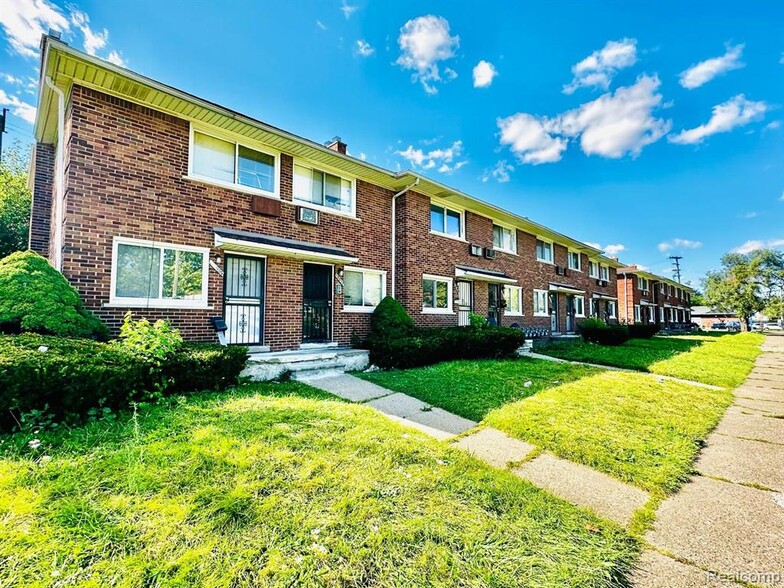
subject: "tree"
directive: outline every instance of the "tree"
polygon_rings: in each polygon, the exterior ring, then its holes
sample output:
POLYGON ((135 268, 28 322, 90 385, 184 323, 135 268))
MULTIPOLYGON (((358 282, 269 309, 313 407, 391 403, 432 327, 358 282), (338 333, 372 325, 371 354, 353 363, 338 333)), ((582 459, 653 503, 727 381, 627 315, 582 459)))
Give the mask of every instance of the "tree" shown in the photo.
POLYGON ((21 144, 17 141, 9 148, 4 150, 2 161, 0 165, 0 260, 13 252, 27 249, 28 245, 29 224, 31 201, 31 194, 27 187, 27 179, 30 156, 30 150, 22 148, 21 144))
POLYGON ((706 300, 703 292, 695 288, 691 296, 691 306, 707 306, 708 304, 706 300))
POLYGON ((784 253, 774 250, 766 249, 752 252, 747 254, 729 253, 721 257, 722 269, 708 273, 703 281, 706 302, 711 306, 723 311, 732 311, 740 318, 742 330, 749 330, 751 317, 757 312, 764 310, 781 292, 784 287, 784 253))

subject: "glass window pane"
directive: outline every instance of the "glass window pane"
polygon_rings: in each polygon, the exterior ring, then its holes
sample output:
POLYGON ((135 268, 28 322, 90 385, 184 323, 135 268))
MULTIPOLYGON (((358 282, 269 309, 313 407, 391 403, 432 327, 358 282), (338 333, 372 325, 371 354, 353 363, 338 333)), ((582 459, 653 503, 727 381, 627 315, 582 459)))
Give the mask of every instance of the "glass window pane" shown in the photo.
POLYGON ((503 248, 503 239, 502 228, 494 224, 493 229, 493 243, 494 247, 503 248))
POLYGON ((342 186, 340 177, 324 173, 324 206, 340 210, 341 208, 341 198, 342 186))
POLYGON ((516 231, 509 229, 504 229, 505 248, 509 251, 516 251, 516 239, 515 241, 516 231))
POLYGON ((364 276, 364 305, 373 307, 379 304, 381 300, 382 290, 382 275, 365 273, 364 276))
POLYGON ((119 244, 118 249, 116 276, 116 296, 131 298, 158 298, 159 294, 160 260, 160 249, 133 245, 119 244))
POLYGON ((423 307, 428 308, 434 308, 434 280, 428 279, 423 279, 423 307))
POLYGON ((346 212, 351 212, 352 206, 353 191, 352 190, 352 182, 348 180, 341 179, 341 188, 340 207, 341 211, 346 212))
POLYGON ((293 171, 293 198, 300 201, 321 203, 320 188, 319 189, 319 197, 318 201, 313 201, 313 171, 309 168, 298 165, 295 165, 293 171))
POLYGON ((436 307, 440 309, 444 309, 448 308, 448 285, 446 282, 438 281, 436 283, 436 307))
POLYGON ((196 132, 194 132, 193 156, 192 173, 229 183, 234 183, 235 144, 196 132))
POLYGON ((447 209, 447 225, 446 230, 447 234, 455 236, 461 236, 461 226, 460 228, 461 215, 458 213, 447 209))
POLYGON ((274 182, 275 160, 274 156, 253 150, 240 145, 238 152, 238 178, 237 183, 246 186, 270 192, 274 192, 274 182))
POLYGON ((361 272, 350 271, 346 270, 344 276, 344 305, 351 306, 359 306, 363 304, 362 295, 363 286, 362 284, 363 276, 361 272))
POLYGON ((431 205, 431 230, 434 231, 443 233, 445 229, 444 209, 435 205, 431 205))
POLYGON ((190 300, 200 300, 202 296, 202 282, 203 254, 196 252, 165 249, 164 254, 163 281, 162 298, 168 298, 190 300))

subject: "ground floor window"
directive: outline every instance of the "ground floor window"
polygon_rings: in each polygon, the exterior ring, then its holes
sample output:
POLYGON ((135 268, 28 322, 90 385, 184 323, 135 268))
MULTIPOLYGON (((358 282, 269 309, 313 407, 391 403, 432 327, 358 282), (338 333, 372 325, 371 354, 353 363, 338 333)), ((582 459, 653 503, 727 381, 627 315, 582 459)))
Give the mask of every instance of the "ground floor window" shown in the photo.
POLYGON ((617 315, 616 310, 616 302, 614 301, 608 301, 607 304, 607 318, 610 319, 615 319, 617 315))
POLYGON ((640 305, 634 305, 634 318, 635 322, 641 322, 641 309, 640 305))
POLYGON ((111 303, 166 307, 203 307, 207 305, 207 289, 209 248, 203 248, 123 238, 115 238, 113 245, 111 303))
POLYGON ((600 308, 599 301, 598 299, 592 299, 590 302, 590 316, 593 317, 598 317, 600 312, 600 308))
POLYGON ((452 309, 452 280, 449 278, 428 275, 424 275, 422 282, 423 306, 423 312, 428 313, 451 313, 452 309))
POLYGON ((533 294, 534 298, 534 316, 549 316, 548 307, 548 292, 543 290, 534 290, 533 294))
POLYGON ((379 303, 385 295, 386 287, 386 272, 374 270, 355 268, 344 268, 344 311, 371 312, 379 303))
POLYGON ((655 322, 655 307, 649 306, 647 308, 648 321, 651 323, 655 322))
POLYGON ((580 317, 584 317, 585 315, 584 302, 584 298, 581 296, 574 296, 574 306, 575 316, 580 317))
POLYGON ((522 302, 522 288, 517 286, 505 286, 504 291, 504 297, 506 301, 506 305, 505 314, 509 316, 521 316, 524 314, 522 302))

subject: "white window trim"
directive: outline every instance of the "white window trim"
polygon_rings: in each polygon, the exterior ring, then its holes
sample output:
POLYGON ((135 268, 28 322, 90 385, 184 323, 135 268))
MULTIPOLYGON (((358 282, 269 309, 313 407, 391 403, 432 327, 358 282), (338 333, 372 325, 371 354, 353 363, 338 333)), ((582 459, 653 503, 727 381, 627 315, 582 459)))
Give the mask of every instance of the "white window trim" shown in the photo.
POLYGON ((425 314, 454 314, 453 309, 453 279, 450 277, 427 274, 422 274, 422 281, 427 279, 432 280, 447 282, 448 288, 447 296, 448 308, 428 308, 424 307, 424 302, 423 300, 422 313, 425 314))
MULTIPOLYGON (((367 274, 380 275, 382 280, 381 297, 382 301, 386 294, 387 271, 368 268, 346 266, 343 268, 344 273, 350 271, 363 274, 363 297, 364 295, 364 274, 367 274)), ((344 304, 342 312, 351 313, 373 313, 377 306, 370 306, 346 305, 344 297, 344 304)), ((343 284, 343 295, 345 296, 345 284, 343 284)))
POLYGON ((612 313, 610 315, 609 313, 609 318, 613 319, 617 318, 617 305, 615 301, 608 301, 608 307, 612 309, 612 313))
POLYGON ((572 249, 567 249, 567 268, 574 271, 582 272, 582 256, 580 252, 572 249), (577 268, 570 266, 571 258, 571 254, 577 254, 578 266, 577 268))
POLYGON ((435 199, 431 199, 428 209, 428 223, 430 226, 430 234, 455 240, 466 242, 465 236, 466 232, 465 221, 466 217, 465 210, 447 204, 435 199), (430 208, 434 205, 444 209, 445 221, 446 224, 446 210, 460 214, 460 232, 459 236, 449 234, 441 231, 433 230, 431 221, 430 220, 430 208))
MULTIPOLYGON (((508 289, 511 292, 516 292, 516 295, 518 298, 520 310, 519 312, 513 312, 504 310, 504 316, 517 316, 521 317, 524 316, 524 309, 523 288, 520 286, 506 285, 504 289, 508 289)), ((507 308, 509 307, 507 299, 507 308)))
POLYGON ((634 305, 634 321, 637 322, 641 322, 642 318, 641 310, 641 306, 639 305, 634 305))
POLYGON ((191 124, 189 132, 188 173, 183 179, 191 180, 224 188, 239 192, 275 198, 280 200, 281 156, 280 151, 239 139, 235 136, 191 124), (239 145, 254 150, 274 157, 274 190, 270 192, 236 183, 226 182, 198 174, 193 171, 194 132, 210 136, 223 141, 234 143, 235 147, 235 176, 236 170, 239 145))
POLYGON ((545 290, 540 290, 534 289, 533 292, 534 312, 533 316, 538 317, 548 317, 550 316, 548 307, 549 303, 549 291, 545 290), (536 312, 536 299, 538 294, 544 295, 545 305, 545 312, 536 312))
POLYGON ((591 278, 599 279, 599 267, 600 265, 598 261, 591 259, 589 259, 588 270, 590 279, 591 278), (596 268, 596 272, 592 274, 591 267, 592 263, 596 268))
POLYGON ((357 190, 357 177, 347 175, 341 171, 326 165, 319 164, 303 158, 298 157, 293 159, 292 170, 292 203, 302 207, 317 209, 326 213, 338 215, 347 217, 356 218, 357 190), (293 170, 296 165, 308 168, 312 170, 319 171, 330 174, 351 182, 351 208, 350 212, 345 212, 328 207, 297 199, 294 190, 293 170))
POLYGON ((599 277, 598 279, 610 282, 610 274, 609 267, 610 266, 599 263, 598 265, 599 271, 599 277), (603 270, 607 271, 606 272, 606 277, 602 277, 603 270))
MULTIPOLYGON (((109 306, 124 307, 204 309, 209 308, 208 292, 209 260, 210 248, 200 247, 114 236, 113 241, 111 267, 110 292, 109 306), (133 298, 119 297, 115 296, 117 277, 117 262, 118 250, 120 244, 162 249, 171 249, 183 251, 203 253, 202 282, 202 300, 188 300, 153 298, 133 298)), ((161 269, 163 266, 163 256, 161 256, 161 269)))
POLYGON ((500 222, 493 221, 493 249, 503 252, 508 254, 517 255, 517 229, 514 227, 499 223, 500 222), (507 249, 502 247, 496 246, 494 241, 495 227, 497 226, 505 230, 511 231, 512 236, 513 249, 507 249))
POLYGON ((550 253, 551 259, 549 260, 538 257, 538 253, 536 250, 536 242, 535 245, 535 255, 538 262, 554 265, 554 241, 538 236, 536 236, 536 241, 541 241, 550 245, 550 253))
POLYGON ((575 317, 579 317, 583 318, 586 316, 585 311, 585 297, 583 296, 575 296, 574 300, 577 301, 577 300, 581 300, 582 302, 581 306, 583 311, 579 312, 578 311, 576 307, 577 306, 575 303, 575 317))

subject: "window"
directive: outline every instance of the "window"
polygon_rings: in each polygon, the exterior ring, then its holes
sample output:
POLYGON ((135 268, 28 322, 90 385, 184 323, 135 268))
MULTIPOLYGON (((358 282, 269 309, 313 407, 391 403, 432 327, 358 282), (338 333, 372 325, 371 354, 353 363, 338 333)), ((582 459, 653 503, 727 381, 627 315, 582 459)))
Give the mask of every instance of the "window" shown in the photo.
POLYGON ((640 305, 634 305, 634 318, 635 322, 641 322, 641 309, 640 305))
POLYGON ((462 213, 431 203, 431 231, 434 232, 459 238, 462 238, 463 231, 462 222, 462 213))
POLYGON ((580 252, 568 251, 568 268, 579 271, 581 270, 580 252))
POLYGON ((665 321, 665 312, 664 308, 660 307, 659 310, 659 322, 664 323, 665 321))
POLYGON ((354 204, 354 187, 352 181, 325 172, 310 168, 300 164, 295 164, 293 170, 293 200, 324 207, 348 214, 353 214, 354 204))
POLYGON ((199 132, 194 130, 192 142, 191 174, 197 176, 225 184, 242 186, 268 194, 277 196, 276 175, 276 156, 199 132))
POLYGON ((422 283, 423 305, 423 312, 428 313, 452 313, 452 280, 449 278, 445 278, 434 276, 424 275, 422 283))
POLYGON ((671 296, 672 294, 673 296, 673 286, 670 284, 668 284, 667 287, 667 294, 671 296))
POLYGON ((168 307, 207 307, 207 268, 209 249, 195 247, 164 244, 128 239, 115 238, 113 246, 111 304, 117 304, 168 307))
POLYGON ((576 296, 573 298, 574 302, 574 306, 575 316, 580 317, 584 317, 585 315, 584 302, 584 298, 581 296, 576 296))
POLYGON ((540 290, 534 290, 534 316, 549 316, 548 305, 548 291, 540 290))
POLYGON ((600 309, 599 300, 597 299, 592 299, 590 302, 590 316, 593 317, 599 317, 600 309))
POLYGON ((522 288, 517 286, 505 286, 504 291, 504 296, 506 303, 505 314, 512 316, 521 316, 524 314, 522 300, 522 288))
POLYGON ((344 310, 356 312, 372 312, 385 295, 386 281, 386 272, 356 268, 345 268, 343 277, 344 283, 344 310))
POLYGON ((609 279, 609 267, 605 265, 599 265, 599 278, 602 280, 608 281, 609 279))
POLYGON ((607 304, 607 318, 612 318, 612 319, 616 318, 616 302, 614 301, 608 301, 607 304))
POLYGON ((552 243, 537 239, 536 244, 536 254, 537 260, 552 263, 553 258, 552 249, 552 243))
POLYGON ((641 291, 646 292, 649 290, 649 281, 647 278, 639 277, 638 280, 638 287, 641 291))
POLYGON ((651 323, 655 322, 655 307, 651 306, 648 306, 647 309, 648 318, 648 322, 651 323))
POLYGON ((497 225, 493 225, 493 246, 498 249, 513 253, 516 253, 516 230, 497 225))
POLYGON ((599 278, 599 265, 596 261, 590 260, 589 261, 589 276, 593 278, 599 278))

